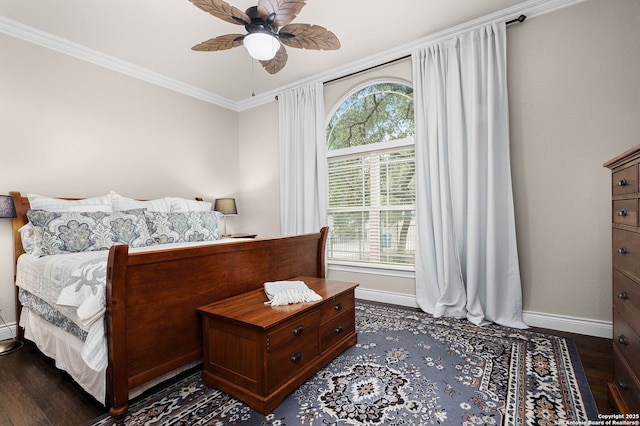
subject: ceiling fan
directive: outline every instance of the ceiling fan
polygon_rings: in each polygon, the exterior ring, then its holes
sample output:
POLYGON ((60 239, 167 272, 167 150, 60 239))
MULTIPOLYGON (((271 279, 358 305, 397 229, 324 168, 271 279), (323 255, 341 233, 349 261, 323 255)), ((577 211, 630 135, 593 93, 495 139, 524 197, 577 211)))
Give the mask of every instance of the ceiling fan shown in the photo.
POLYGON ((230 23, 244 26, 248 34, 229 34, 215 37, 192 47, 195 51, 217 51, 230 49, 241 45, 245 46, 252 57, 259 60, 265 70, 272 75, 278 72, 286 65, 288 55, 284 46, 317 50, 336 50, 341 46, 338 39, 332 32, 321 26, 309 24, 291 24, 291 22, 306 4, 305 0, 258 0, 257 6, 250 7, 244 12, 222 0, 189 0, 194 5, 216 17, 230 23))

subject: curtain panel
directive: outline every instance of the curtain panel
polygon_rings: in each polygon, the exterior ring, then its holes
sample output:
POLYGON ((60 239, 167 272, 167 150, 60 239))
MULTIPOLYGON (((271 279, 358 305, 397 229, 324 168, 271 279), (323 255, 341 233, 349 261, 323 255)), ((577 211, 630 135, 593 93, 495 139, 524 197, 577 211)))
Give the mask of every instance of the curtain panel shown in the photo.
POLYGON ((509 149, 508 106, 506 71, 506 32, 505 23, 487 26, 419 49, 412 54, 415 103, 417 198, 416 298, 421 309, 437 317, 446 316, 465 318, 478 325, 490 322, 521 328, 528 327, 522 321, 522 297, 516 240, 509 149))
POLYGON ((279 102, 280 173, 281 217, 282 235, 288 235, 316 232, 327 223, 328 187, 323 86, 321 82, 315 82, 288 90, 278 96, 279 102))

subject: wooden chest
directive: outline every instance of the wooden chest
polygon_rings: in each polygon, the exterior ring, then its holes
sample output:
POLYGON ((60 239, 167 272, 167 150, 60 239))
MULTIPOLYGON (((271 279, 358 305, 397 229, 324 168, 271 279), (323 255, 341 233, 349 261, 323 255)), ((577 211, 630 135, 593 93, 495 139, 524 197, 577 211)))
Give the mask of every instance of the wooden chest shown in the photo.
POLYGON ((612 169, 612 206, 611 210, 612 226, 613 304, 613 340, 614 362, 613 383, 609 383, 609 394, 612 405, 622 414, 640 413, 640 226, 638 213, 640 194, 639 179, 640 149, 639 145, 605 163, 604 166, 612 169))
POLYGON ((243 294, 199 308, 203 322, 204 355, 203 384, 222 390, 245 402, 255 410, 263 414, 271 413, 285 397, 343 351, 357 342, 355 327, 355 305, 354 290, 357 284, 309 277, 296 277, 322 297, 322 301, 273 307, 264 303, 268 299, 262 289, 243 294))

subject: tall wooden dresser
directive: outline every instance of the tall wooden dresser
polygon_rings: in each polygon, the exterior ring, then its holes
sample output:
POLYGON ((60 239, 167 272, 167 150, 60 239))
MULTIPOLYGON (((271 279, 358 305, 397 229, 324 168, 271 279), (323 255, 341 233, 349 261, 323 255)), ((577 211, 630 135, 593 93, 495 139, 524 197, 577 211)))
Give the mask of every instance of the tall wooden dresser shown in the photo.
POLYGON ((612 254, 613 276, 613 343, 614 361, 613 382, 609 384, 609 396, 612 404, 621 413, 640 413, 640 226, 639 219, 640 181, 639 177, 640 161, 640 144, 605 163, 604 166, 612 170, 612 254))

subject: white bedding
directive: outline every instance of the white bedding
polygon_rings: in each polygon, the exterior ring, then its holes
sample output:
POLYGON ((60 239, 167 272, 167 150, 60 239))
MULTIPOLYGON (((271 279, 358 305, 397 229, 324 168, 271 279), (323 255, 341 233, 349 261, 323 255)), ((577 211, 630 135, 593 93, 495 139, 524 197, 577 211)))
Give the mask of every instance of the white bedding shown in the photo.
MULTIPOLYGON (((24 254, 19 257, 17 265, 16 285, 45 301, 87 333, 86 341, 80 343, 80 355, 88 367, 97 372, 105 371, 108 361, 107 348, 104 325, 106 270, 108 251, 90 251, 86 252, 53 255, 40 257, 24 254)), ((137 248, 130 248, 130 252, 151 251, 161 249, 195 246, 242 241, 244 239, 223 239, 223 240, 189 243, 176 243, 137 248)))

